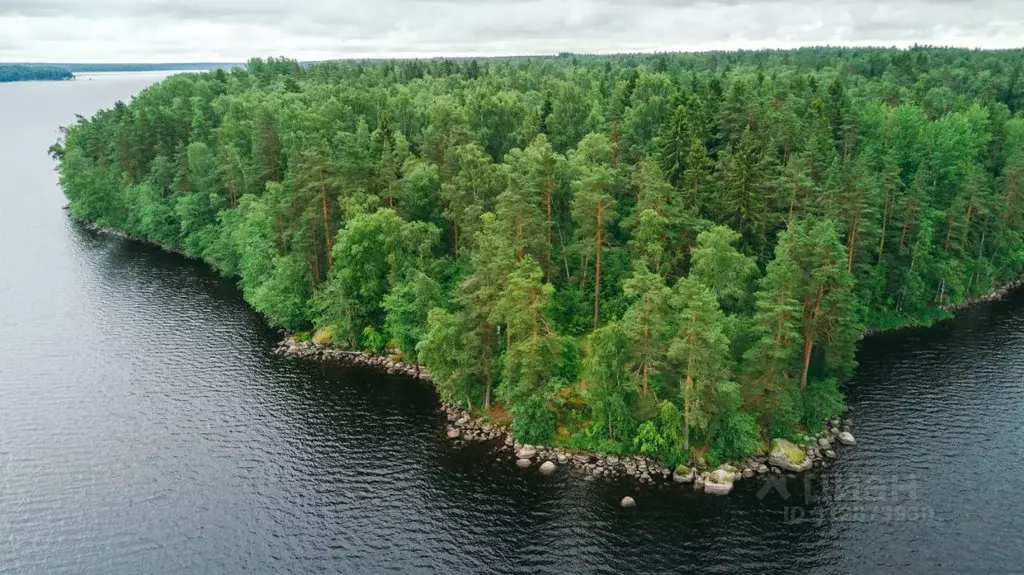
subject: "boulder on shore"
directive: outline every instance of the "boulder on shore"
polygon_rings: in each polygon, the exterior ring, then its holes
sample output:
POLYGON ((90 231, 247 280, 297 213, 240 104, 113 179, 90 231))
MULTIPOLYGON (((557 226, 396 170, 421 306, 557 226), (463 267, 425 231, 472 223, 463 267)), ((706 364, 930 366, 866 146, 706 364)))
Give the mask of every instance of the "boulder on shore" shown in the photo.
POLYGON ((523 468, 527 468, 531 466, 533 462, 529 459, 525 459, 521 458, 516 461, 518 467, 523 468))
POLYGON ((624 508, 632 508, 636 506, 636 502, 633 498, 629 496, 625 496, 621 501, 620 505, 624 508))
POLYGON ((521 459, 525 459, 529 460, 536 456, 537 452, 536 448, 530 445, 525 445, 516 453, 517 457, 521 459))
POLYGON ((854 436, 848 431, 842 431, 838 436, 839 442, 845 445, 855 445, 856 442, 854 436))
POLYGON ((704 491, 709 494, 722 495, 730 493, 733 488, 735 479, 735 473, 726 469, 719 468, 709 474, 704 483, 704 491))
POLYGON ((678 465, 675 469, 672 475, 673 481, 677 483, 689 483, 694 481, 694 471, 686 466, 684 465, 678 465))
POLYGON ((797 472, 805 471, 811 468, 813 464, 811 460, 800 447, 784 439, 778 438, 772 440, 769 458, 769 463, 774 466, 787 470, 797 472))
POLYGON ((557 467, 556 464, 550 461, 545 461, 540 467, 540 472, 545 475, 550 475, 555 472, 557 467))

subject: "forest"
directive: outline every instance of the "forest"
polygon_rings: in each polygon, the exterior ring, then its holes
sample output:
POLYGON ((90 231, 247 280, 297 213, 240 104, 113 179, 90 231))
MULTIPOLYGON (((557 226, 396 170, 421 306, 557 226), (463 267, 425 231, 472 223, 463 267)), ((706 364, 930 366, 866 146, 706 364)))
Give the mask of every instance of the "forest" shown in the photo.
POLYGON ((0 83, 7 82, 38 80, 65 80, 72 79, 74 76, 70 70, 62 67, 43 65, 34 65, 4 64, 0 63, 0 83))
POLYGON ((344 348, 392 355, 427 367, 442 398, 511 425, 519 441, 623 453, 642 452, 673 465, 703 458, 712 463, 756 453, 773 437, 798 439, 844 408, 841 389, 855 368, 856 343, 867 331, 926 324, 947 317, 946 307, 992 291, 1024 272, 1024 52, 934 48, 888 49, 822 47, 780 51, 530 57, 479 60, 335 61, 304 65, 285 59, 251 60, 246 67, 174 76, 65 129, 52 151, 73 217, 142 238, 206 261, 238 282, 245 299, 272 324, 344 348))

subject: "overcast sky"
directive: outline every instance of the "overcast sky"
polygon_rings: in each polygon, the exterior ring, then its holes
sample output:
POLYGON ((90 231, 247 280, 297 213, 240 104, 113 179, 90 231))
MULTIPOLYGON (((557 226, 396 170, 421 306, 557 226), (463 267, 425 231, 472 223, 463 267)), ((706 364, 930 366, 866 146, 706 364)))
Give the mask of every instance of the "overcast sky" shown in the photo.
POLYGON ((304 60, 352 57, 542 54, 562 51, 595 52, 693 50, 864 44, 905 46, 913 43, 1001 48, 1024 46, 1024 0, 865 0, 815 1, 731 0, 703 1, 681 0, 103 0, 0 0, 0 61, 82 62, 243 61, 252 56, 282 55, 304 60))

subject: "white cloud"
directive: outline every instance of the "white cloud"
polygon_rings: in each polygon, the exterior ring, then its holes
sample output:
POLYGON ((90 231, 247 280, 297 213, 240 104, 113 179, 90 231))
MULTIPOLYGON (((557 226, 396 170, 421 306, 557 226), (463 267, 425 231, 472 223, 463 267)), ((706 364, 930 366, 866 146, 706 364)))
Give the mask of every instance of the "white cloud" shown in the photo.
POLYGON ((1024 28, 1024 2, 1013 0, 912 0, 885 2, 877 0, 829 2, 805 1, 573 0, 381 0, 367 1, 269 0, 0 0, 0 61, 241 61, 253 56, 283 55, 305 60, 345 57, 542 54, 562 51, 595 52, 775 48, 814 44, 908 45, 913 43, 1003 48, 1021 46, 1020 30, 1024 28))

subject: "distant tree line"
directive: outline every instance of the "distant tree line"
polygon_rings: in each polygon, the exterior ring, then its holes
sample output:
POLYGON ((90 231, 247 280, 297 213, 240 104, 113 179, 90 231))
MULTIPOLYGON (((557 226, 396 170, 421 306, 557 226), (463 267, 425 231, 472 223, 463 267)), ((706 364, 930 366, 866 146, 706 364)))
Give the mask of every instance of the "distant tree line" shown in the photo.
POLYGON ((238 278, 244 297, 274 325, 305 331, 344 347, 392 353, 427 365, 443 398, 512 419, 517 439, 657 456, 669 463, 745 456, 773 437, 798 437, 843 408, 839 384, 853 369, 855 345, 866 329, 929 323, 945 315, 942 309, 1017 278, 1024 269, 1024 52, 923 48, 905 50, 816 48, 785 51, 460 60, 300 63, 286 59, 252 60, 245 68, 175 76, 68 128, 54 150, 73 216, 174 247, 238 278))
POLYGON ((27 81, 32 80, 65 80, 74 78, 73 74, 69 69, 51 66, 0 64, 0 83, 5 82, 27 81))

